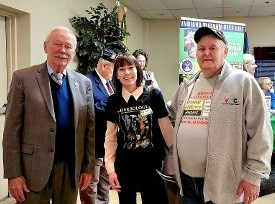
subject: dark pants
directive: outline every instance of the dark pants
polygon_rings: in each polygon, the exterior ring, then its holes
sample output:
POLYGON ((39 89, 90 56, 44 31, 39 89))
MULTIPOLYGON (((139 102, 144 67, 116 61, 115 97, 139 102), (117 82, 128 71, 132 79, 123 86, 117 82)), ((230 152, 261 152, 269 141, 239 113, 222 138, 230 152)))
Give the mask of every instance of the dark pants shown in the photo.
MULTIPOLYGON (((194 178, 187 175, 182 172, 181 173, 181 177, 183 192, 184 196, 182 198, 182 204, 215 204, 211 201, 209 201, 205 202, 204 199, 203 190, 204 182, 204 178, 194 178)), ((236 203, 239 204, 243 204, 241 203, 236 203)))
POLYGON ((108 204, 109 202, 109 194, 110 186, 107 171, 105 167, 105 165, 102 158, 96 158, 95 160, 95 164, 94 175, 90 184, 87 188, 82 191, 80 191, 80 196, 81 204, 108 204))
POLYGON ((204 178, 194 178, 187 175, 182 172, 181 173, 181 179, 184 195, 182 199, 182 204, 204 204, 203 188, 204 182, 204 178))
POLYGON ((160 169, 162 163, 161 161, 157 162, 148 162, 141 161, 143 162, 128 162, 126 163, 122 162, 116 163, 115 167, 121 187, 121 192, 118 193, 119 199, 119 204, 136 204, 136 192, 140 191, 142 203, 145 204, 155 204, 153 203, 162 204, 168 204, 168 201, 166 192, 164 182, 161 177, 157 174, 156 169, 160 169))
POLYGON ((165 181, 166 190, 168 198, 169 204, 180 204, 181 202, 181 198, 178 185, 176 183, 168 182, 170 181, 165 181))
POLYGON ((52 200, 51 204, 76 204, 77 200, 77 196, 78 192, 74 184, 72 186, 71 181, 68 165, 65 163, 59 163, 54 165, 51 176, 47 184, 43 190, 39 192, 36 192, 32 191, 28 193, 25 193, 25 199, 24 204, 50 204, 50 200, 52 200))

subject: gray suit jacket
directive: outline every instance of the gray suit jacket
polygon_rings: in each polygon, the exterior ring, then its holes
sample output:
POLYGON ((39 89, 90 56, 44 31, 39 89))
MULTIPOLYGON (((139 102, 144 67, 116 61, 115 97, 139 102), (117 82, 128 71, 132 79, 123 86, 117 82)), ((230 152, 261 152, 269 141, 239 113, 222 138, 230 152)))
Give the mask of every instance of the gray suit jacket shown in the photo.
MULTIPOLYGON (((6 120, 3 139, 3 149, 4 177, 8 178, 24 176, 29 188, 34 191, 40 191, 44 188, 48 181, 53 167, 54 160, 56 129, 56 122, 48 72, 45 62, 44 64, 37 65, 14 72, 10 89, 8 96, 8 103, 6 111, 6 120)), ((75 140, 75 182, 78 187, 80 172, 93 172, 94 166, 94 106, 92 86, 90 80, 86 77, 74 71, 67 70, 68 80, 72 95, 74 108, 75 140)))

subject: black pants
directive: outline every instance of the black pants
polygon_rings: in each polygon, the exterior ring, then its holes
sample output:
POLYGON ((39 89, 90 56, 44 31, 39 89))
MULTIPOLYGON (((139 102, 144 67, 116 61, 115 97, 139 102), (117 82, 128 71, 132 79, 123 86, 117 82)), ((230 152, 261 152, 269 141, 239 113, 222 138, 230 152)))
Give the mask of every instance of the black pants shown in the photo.
POLYGON ((161 177, 157 174, 156 169, 160 169, 162 163, 161 161, 155 162, 157 161, 144 161, 136 162, 130 161, 132 162, 116 162, 115 167, 121 187, 121 192, 118 193, 120 204, 136 204, 136 192, 140 190, 142 202, 144 204, 151 204, 155 203, 160 204, 168 204, 168 200, 165 188, 164 182, 161 177))

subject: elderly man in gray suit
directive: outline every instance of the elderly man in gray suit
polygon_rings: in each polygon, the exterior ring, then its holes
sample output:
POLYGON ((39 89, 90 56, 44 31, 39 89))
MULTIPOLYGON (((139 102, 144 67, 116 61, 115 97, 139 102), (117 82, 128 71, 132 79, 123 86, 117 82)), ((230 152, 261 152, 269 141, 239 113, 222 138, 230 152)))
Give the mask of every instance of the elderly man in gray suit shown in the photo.
POLYGON ((67 66, 75 54, 76 44, 76 38, 73 32, 69 29, 65 27, 56 27, 49 34, 44 44, 44 50, 47 55, 47 61, 42 64, 19 70, 14 72, 9 93, 3 142, 4 177, 8 179, 9 190, 12 196, 20 203, 51 203, 74 204, 76 204, 78 188, 82 190, 88 186, 92 177, 92 173, 94 169, 94 105, 92 87, 90 80, 84 76, 74 71, 70 71, 67 66))

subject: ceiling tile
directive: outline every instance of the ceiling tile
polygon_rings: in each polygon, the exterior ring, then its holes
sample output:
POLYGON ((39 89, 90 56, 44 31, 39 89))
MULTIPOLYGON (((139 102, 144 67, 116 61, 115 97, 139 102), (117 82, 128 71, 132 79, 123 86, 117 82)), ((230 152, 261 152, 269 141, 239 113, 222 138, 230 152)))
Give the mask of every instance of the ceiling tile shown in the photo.
POLYGON ((224 0, 223 3, 223 7, 237 7, 248 6, 250 7, 254 1, 255 0, 224 0))
POLYGON ((121 0, 120 2, 122 3, 127 7, 134 11, 137 10, 141 10, 143 9, 134 2, 136 1, 130 0, 121 0))
POLYGON ((275 6, 270 6, 266 7, 252 7, 250 12, 249 15, 250 16, 271 16, 275 15, 275 6))
POLYGON ((133 11, 142 18, 163 19, 172 19, 179 18, 183 16, 197 18, 225 17, 260 16, 266 16, 275 15, 275 0, 124 0, 120 0, 120 2, 133 11), (267 1, 270 3, 268 4, 264 3, 267 1))
POLYGON ((223 11, 223 16, 228 17, 235 17, 248 16, 250 10, 250 6, 248 7, 238 7, 224 8, 223 11))
POLYGON ((253 6, 265 6, 267 7, 271 6, 275 6, 275 0, 254 0, 253 6), (265 2, 270 2, 268 4, 265 2))
POLYGON ((197 18, 199 17, 195 10, 193 9, 184 9, 180 10, 171 10, 171 12, 175 15, 173 16, 177 16, 175 17, 179 19, 182 17, 186 17, 197 18))
POLYGON ((140 11, 134 11, 137 15, 144 19, 150 19, 153 17, 149 14, 147 13, 149 12, 138 10, 140 11))
POLYGON ((196 8, 221 8, 222 6, 222 0, 193 0, 194 6, 196 8))
POLYGON ((147 12, 151 15, 153 19, 176 19, 173 15, 169 10, 147 10, 147 12))
POLYGON ((172 9, 179 9, 194 8, 193 4, 191 0, 161 0, 167 8, 172 9))
POLYGON ((222 17, 222 8, 206 8, 202 9, 196 9, 197 12, 199 16, 199 18, 215 17, 222 17))
POLYGON ((166 9, 165 5, 159 0, 137 0, 134 2, 142 8, 142 9, 147 10, 163 9, 166 9))

